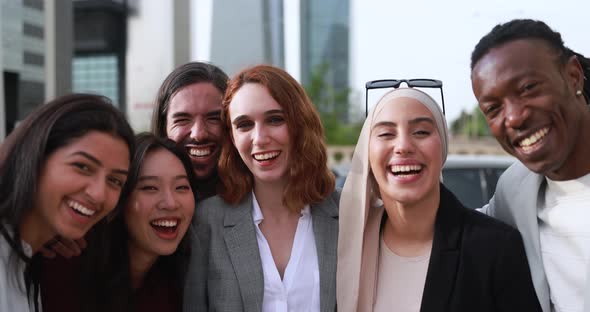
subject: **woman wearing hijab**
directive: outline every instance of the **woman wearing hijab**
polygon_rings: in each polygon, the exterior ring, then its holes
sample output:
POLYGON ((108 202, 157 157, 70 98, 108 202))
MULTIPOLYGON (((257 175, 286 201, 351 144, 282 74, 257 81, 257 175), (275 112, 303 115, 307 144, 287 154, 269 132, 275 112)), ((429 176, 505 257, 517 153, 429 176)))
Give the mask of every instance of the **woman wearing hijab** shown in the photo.
POLYGON ((340 202, 340 228, 338 249, 337 292, 338 311, 541 311, 534 290, 520 233, 507 225, 464 207, 440 181, 442 168, 447 156, 448 138, 446 122, 439 106, 430 96, 416 89, 402 88, 391 91, 382 97, 365 121, 352 161, 352 166, 344 187, 340 202))

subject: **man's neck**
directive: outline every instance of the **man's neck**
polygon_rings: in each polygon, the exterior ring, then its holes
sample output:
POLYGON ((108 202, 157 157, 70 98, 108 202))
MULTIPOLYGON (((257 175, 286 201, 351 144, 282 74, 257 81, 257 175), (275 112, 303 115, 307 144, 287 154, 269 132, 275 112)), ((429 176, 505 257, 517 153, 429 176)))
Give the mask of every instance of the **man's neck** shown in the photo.
POLYGON ((217 190, 218 182, 218 176, 215 172, 211 177, 203 179, 197 181, 198 188, 196 191, 198 200, 200 201, 213 196, 217 195, 218 189, 217 190))

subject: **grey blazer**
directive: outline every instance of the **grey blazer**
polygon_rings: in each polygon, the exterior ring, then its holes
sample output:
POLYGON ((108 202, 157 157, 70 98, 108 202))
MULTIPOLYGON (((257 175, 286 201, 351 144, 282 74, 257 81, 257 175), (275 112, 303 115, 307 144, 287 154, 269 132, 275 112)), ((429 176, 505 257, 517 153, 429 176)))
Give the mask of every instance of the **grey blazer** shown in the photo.
MULTIPOLYGON (((539 199, 543 199, 546 185, 544 177, 531 171, 519 162, 515 162, 501 177, 498 182, 495 194, 488 204, 482 208, 482 211, 515 227, 521 232, 536 294, 544 312, 551 312, 549 286, 544 270, 541 254, 537 212, 539 203, 539 199)), ((590 287, 585 288, 585 297, 584 312, 590 312, 590 287)), ((587 282, 590 281, 590 268, 589 266, 587 282)))
MULTIPOLYGON (((199 228, 207 227, 208 231, 201 230, 199 233, 207 236, 208 259, 191 260, 191 265, 204 262, 208 266, 206 277, 196 275, 187 277, 184 301, 184 311, 238 311, 261 312, 264 290, 263 272, 252 214, 252 196, 248 195, 242 202, 234 206, 227 204, 218 196, 210 198, 198 204, 196 212, 196 223, 199 228), (201 296, 203 287, 206 289, 206 299, 201 296)), ((336 310, 336 273, 338 226, 338 206, 340 193, 336 191, 324 201, 311 205, 312 219, 318 257, 320 276, 320 308, 322 312, 331 312, 336 310)), ((202 242, 203 238, 196 240, 202 242)))

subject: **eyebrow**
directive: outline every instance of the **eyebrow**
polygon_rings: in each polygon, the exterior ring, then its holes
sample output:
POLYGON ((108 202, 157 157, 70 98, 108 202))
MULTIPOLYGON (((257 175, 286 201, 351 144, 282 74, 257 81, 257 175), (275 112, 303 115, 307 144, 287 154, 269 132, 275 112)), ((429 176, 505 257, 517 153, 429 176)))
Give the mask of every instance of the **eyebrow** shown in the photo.
MULTIPOLYGON (((277 114, 282 114, 284 113, 282 109, 274 109, 264 112, 264 115, 267 116, 277 114)), ((236 124, 243 120, 250 118, 247 116, 249 115, 241 115, 237 117, 232 121, 232 124, 236 124)))
MULTIPOLYGON (((435 123, 433 119, 429 117, 418 117, 408 121, 409 124, 412 125, 425 122, 434 125, 435 123)), ((397 127, 397 125, 395 122, 387 121, 382 121, 377 123, 371 128, 375 129, 374 128, 382 126, 397 127)))
MULTIPOLYGON (((100 167, 104 167, 103 166, 102 162, 95 157, 83 151, 78 151, 71 154, 72 156, 76 155, 81 156, 87 159, 92 162, 96 165, 100 167)), ((127 170, 119 169, 113 169, 112 172, 116 174, 128 175, 128 171, 127 170)))
POLYGON ((182 117, 190 117, 192 116, 188 113, 184 112, 175 112, 177 113, 173 113, 171 117, 172 119, 182 117))
POLYGON ((221 115, 221 110, 216 110, 214 111, 209 112, 205 115, 208 117, 216 117, 221 115))
MULTIPOLYGON (((138 178, 138 182, 148 180, 157 180, 161 178, 158 176, 141 176, 138 178)), ((186 175, 178 175, 174 177, 174 180, 180 180, 184 179, 188 180, 188 176, 186 175)))

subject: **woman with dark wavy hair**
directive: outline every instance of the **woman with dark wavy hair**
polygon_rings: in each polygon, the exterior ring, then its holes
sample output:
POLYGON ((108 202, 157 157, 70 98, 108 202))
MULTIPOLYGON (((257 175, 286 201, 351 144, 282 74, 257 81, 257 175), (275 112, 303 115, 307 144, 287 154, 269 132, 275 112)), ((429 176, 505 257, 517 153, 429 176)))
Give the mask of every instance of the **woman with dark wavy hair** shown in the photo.
POLYGON ((61 97, 39 107, 26 117, 2 145, 0 153, 0 311, 39 311, 39 260, 38 251, 47 243, 57 236, 73 240, 82 238, 89 229, 114 209, 126 179, 133 146, 133 132, 122 114, 106 98, 94 95, 74 94, 61 97))
POLYGON ((118 206, 120 212, 107 223, 91 232, 88 238, 88 247, 81 256, 66 260, 52 260, 48 265, 52 267, 50 274, 46 274, 42 285, 43 307, 45 312, 60 311, 180 311, 182 306, 182 293, 190 251, 190 237, 187 233, 195 209, 195 179, 191 162, 186 153, 172 141, 146 133, 137 136, 137 148, 130 168, 128 181, 123 190, 118 206))
MULTIPOLYGON (((240 72, 230 82, 222 106, 222 120, 226 134, 219 165, 220 178, 224 185, 220 195, 201 202, 197 208, 197 222, 210 227, 207 287, 207 299, 210 311, 334 311, 336 307, 335 292, 336 249, 338 230, 338 193, 334 189, 334 177, 327 166, 327 155, 323 128, 318 114, 301 85, 283 70, 271 66, 259 65, 240 72)), ((186 310, 197 310, 203 307, 198 303, 185 301, 186 310)), ((187 287, 198 287, 199 280, 194 282, 187 287)))

